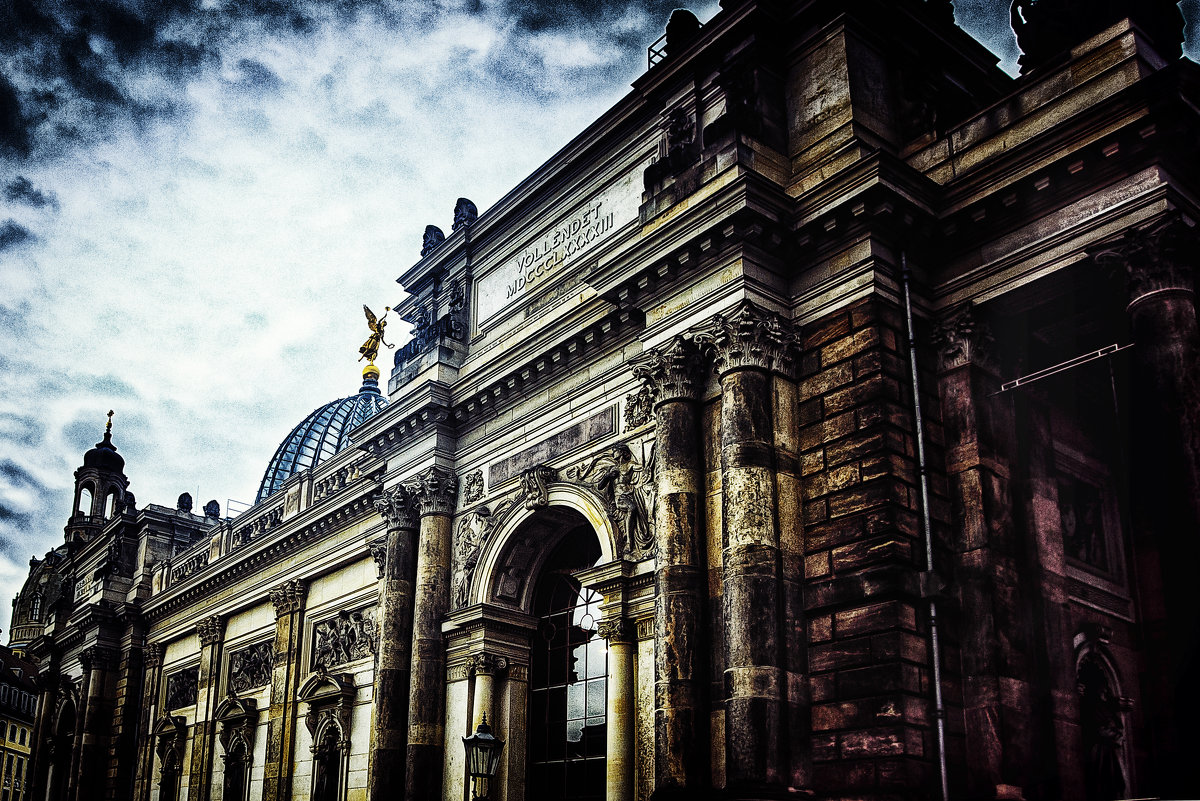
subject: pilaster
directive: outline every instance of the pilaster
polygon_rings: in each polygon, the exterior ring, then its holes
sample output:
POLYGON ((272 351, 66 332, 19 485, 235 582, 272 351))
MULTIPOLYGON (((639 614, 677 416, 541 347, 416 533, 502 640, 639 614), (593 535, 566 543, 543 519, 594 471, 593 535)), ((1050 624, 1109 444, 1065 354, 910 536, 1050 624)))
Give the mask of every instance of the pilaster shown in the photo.
POLYGON ((149 642, 143 649, 143 662, 145 673, 142 697, 142 707, 139 726, 139 745, 133 797, 138 801, 148 801, 151 795, 154 748, 154 739, 151 733, 158 714, 158 703, 162 673, 162 662, 166 647, 160 642, 149 642))
POLYGON ((191 760, 188 797, 197 801, 208 801, 211 790, 213 756, 215 744, 215 722, 212 717, 215 708, 221 649, 224 637, 225 621, 219 616, 214 615, 198 621, 196 631, 200 646, 200 661, 198 679, 196 712, 193 727, 191 760))
POLYGON ((263 790, 263 801, 288 801, 291 797, 297 697, 301 675, 303 615, 308 587, 302 580, 290 580, 269 591, 276 615, 276 628, 274 642, 274 662, 272 671, 263 790))

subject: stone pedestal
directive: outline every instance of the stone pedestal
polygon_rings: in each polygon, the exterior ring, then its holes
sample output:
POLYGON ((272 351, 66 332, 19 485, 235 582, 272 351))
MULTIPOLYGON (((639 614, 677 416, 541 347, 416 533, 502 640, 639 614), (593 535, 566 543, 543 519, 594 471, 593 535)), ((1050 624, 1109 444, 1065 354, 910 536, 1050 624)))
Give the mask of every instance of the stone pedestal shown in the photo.
POLYGON ((413 498, 403 486, 396 486, 375 504, 387 521, 388 527, 383 544, 383 562, 379 603, 379 642, 374 681, 374 705, 373 728, 369 759, 368 797, 373 801, 393 798, 404 786, 405 762, 407 738, 415 569, 415 537, 419 519, 413 498))
POLYGON ((410 684, 405 798, 411 801, 441 798, 445 741, 445 650, 441 626, 450 605, 450 574, 452 547, 451 521, 457 492, 457 478, 451 471, 435 466, 403 485, 416 501, 420 514, 416 569, 417 580, 414 600, 411 679, 410 684))

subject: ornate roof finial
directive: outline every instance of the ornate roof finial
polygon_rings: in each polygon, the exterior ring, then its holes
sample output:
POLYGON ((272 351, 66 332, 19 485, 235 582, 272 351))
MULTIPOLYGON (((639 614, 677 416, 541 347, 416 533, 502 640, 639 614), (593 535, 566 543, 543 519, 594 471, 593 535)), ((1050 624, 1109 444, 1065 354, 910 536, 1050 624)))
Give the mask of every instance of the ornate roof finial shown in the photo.
POLYGON ((391 311, 391 307, 385 307, 385 316, 381 319, 377 319, 375 314, 364 304, 363 308, 371 334, 361 347, 359 361, 366 357, 369 366, 373 366, 374 360, 378 355, 380 343, 392 349, 394 345, 387 343, 384 339, 387 313, 391 311))
POLYGON ((107 414, 108 419, 106 425, 106 437, 110 437, 112 428, 112 418, 114 414, 114 411, 110 409, 107 414))

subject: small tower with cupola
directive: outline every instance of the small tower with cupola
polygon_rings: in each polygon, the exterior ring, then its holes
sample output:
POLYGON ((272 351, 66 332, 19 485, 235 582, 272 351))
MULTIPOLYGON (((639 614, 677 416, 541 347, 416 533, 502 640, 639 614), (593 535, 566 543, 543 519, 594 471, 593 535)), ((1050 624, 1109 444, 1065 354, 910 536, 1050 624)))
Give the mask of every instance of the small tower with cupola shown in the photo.
POLYGON ((112 442, 112 417, 114 413, 110 409, 103 439, 84 454, 83 464, 75 473, 75 486, 73 511, 65 529, 67 542, 85 542, 100 530, 106 522, 124 508, 129 481, 123 472, 124 460, 112 442))

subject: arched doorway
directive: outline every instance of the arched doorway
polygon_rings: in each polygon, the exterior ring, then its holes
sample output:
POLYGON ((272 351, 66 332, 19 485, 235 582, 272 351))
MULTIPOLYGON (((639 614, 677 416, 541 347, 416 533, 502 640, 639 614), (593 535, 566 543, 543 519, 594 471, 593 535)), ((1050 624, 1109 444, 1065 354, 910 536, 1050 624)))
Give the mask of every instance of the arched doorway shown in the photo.
POLYGON ((534 584, 532 612, 538 617, 537 631, 531 644, 530 660, 527 797, 557 801, 602 801, 605 797, 607 721, 608 648, 605 639, 599 635, 602 596, 594 590, 583 587, 574 574, 596 565, 602 554, 593 528, 585 524, 568 530, 547 557, 534 584))
POLYGON ((49 775, 47 781, 47 800, 52 801, 65 801, 68 795, 71 762, 76 724, 76 706, 72 699, 68 698, 60 704, 49 744, 50 756, 49 775))
POLYGON ((1080 729, 1083 749, 1085 797, 1090 801, 1110 801, 1126 797, 1129 790, 1126 757, 1125 726, 1116 674, 1108 660, 1097 649, 1087 648, 1080 654, 1077 665, 1077 684, 1080 697, 1080 729))

